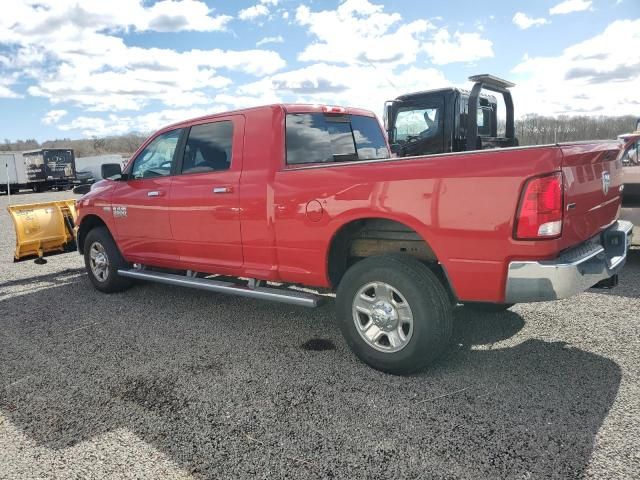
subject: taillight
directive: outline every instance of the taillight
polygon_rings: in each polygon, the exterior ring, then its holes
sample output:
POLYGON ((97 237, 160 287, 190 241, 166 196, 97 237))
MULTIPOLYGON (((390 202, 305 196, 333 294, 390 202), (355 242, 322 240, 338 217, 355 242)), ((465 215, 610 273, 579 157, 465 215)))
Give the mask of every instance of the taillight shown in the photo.
POLYGON ((523 240, 556 238, 560 236, 562 230, 563 214, 563 177, 561 171, 548 175, 529 179, 524 187, 519 206, 516 221, 515 238, 523 240))

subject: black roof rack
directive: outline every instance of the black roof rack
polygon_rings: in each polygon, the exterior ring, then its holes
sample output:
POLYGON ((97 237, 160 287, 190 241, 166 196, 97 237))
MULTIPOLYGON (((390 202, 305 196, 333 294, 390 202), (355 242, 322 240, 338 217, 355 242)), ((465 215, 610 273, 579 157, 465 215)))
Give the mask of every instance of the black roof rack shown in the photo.
POLYGON ((481 82, 485 88, 493 90, 494 88, 500 91, 516 86, 511 82, 497 77, 489 74, 481 74, 479 75, 475 75, 468 78, 470 82, 471 81, 475 83, 481 82))

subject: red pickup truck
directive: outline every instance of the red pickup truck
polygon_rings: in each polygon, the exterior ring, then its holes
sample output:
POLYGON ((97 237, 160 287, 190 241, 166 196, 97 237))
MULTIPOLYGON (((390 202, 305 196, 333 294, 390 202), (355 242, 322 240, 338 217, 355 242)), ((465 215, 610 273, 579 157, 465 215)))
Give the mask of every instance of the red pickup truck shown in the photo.
POLYGON ((553 300, 574 295, 594 285, 613 286, 626 259, 632 224, 619 220, 621 176, 620 146, 616 142, 567 144, 393 158, 379 120, 369 111, 340 107, 277 104, 202 117, 166 127, 149 138, 133 156, 122 173, 117 165, 110 179, 98 182, 78 201, 77 244, 85 259, 88 275, 97 289, 106 293, 124 290, 139 279, 315 307, 321 297, 290 285, 335 289, 338 322, 348 344, 363 361, 380 370, 401 374, 424 367, 448 346, 452 321, 452 306, 458 303, 501 309, 515 303, 553 300))

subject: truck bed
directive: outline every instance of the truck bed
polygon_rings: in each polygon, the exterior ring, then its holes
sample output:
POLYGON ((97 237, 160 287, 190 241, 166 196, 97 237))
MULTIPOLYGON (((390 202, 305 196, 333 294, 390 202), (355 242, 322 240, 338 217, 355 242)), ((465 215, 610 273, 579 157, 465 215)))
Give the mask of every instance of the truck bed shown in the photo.
POLYGON ((280 273, 290 281, 320 285, 329 285, 322 266, 327 264, 326 238, 333 236, 340 226, 361 215, 398 220, 417 232, 429 245, 446 271, 459 299, 501 302, 504 298, 506 265, 510 260, 555 259, 561 252, 590 238, 614 222, 618 213, 622 169, 614 162, 620 149, 616 142, 587 143, 512 148, 373 161, 350 162, 287 168, 277 173, 274 182, 276 218, 276 242, 280 273), (565 183, 564 204, 567 209, 562 235, 555 239, 526 241, 514 240, 514 220, 522 189, 528 178, 562 170, 565 183), (306 221, 304 213, 308 198, 317 198, 327 213, 325 222, 306 221), (606 194, 602 190, 602 173, 609 171, 609 188, 606 194))

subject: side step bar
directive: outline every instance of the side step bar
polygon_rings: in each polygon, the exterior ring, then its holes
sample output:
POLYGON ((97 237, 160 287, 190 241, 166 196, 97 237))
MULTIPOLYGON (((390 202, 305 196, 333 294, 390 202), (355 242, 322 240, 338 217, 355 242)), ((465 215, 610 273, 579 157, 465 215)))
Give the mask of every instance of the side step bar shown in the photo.
POLYGON ((321 297, 310 293, 265 287, 250 288, 246 286, 211 279, 191 277, 166 273, 148 271, 136 269, 120 269, 117 273, 122 276, 142 280, 152 281, 160 283, 240 296, 273 301, 306 307, 313 308, 319 305, 321 297))

